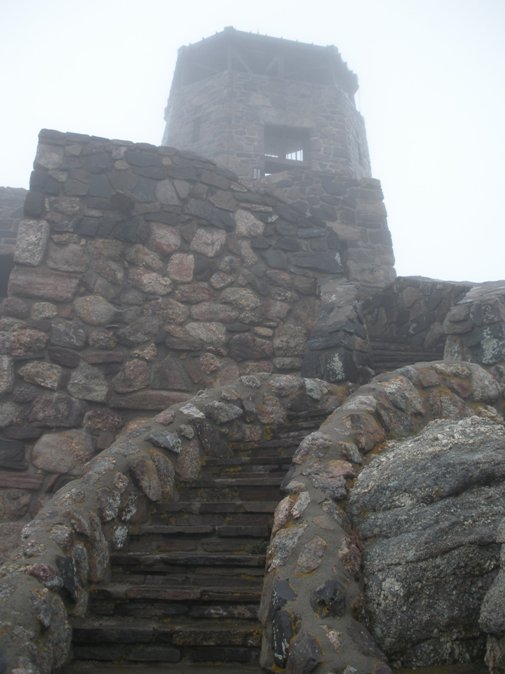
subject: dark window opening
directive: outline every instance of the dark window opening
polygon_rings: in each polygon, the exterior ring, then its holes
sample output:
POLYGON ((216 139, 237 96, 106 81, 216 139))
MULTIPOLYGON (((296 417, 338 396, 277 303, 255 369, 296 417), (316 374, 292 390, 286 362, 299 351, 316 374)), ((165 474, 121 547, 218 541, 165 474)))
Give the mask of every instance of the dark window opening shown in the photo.
POLYGON ((13 266, 13 252, 8 252, 0 251, 0 300, 7 297, 7 291, 10 274, 13 266))
POLYGON ((192 142, 196 142, 200 140, 201 128, 201 119, 200 117, 196 117, 193 121, 192 132, 192 142))
POLYGON ((309 158, 309 144, 310 140, 309 129, 301 128, 274 126, 266 126, 264 134, 265 175, 291 168, 290 164, 306 162, 309 158))

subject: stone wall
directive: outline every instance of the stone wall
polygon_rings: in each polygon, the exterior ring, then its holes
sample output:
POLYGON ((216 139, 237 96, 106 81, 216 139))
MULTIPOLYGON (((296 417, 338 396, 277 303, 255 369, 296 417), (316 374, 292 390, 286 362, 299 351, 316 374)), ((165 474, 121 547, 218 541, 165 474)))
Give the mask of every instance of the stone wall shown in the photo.
POLYGON ((451 361, 464 361, 477 362, 487 365, 493 365, 505 361, 505 281, 498 281, 478 285, 470 289, 449 311, 444 321, 443 326, 447 339, 445 345, 444 358, 451 361))
POLYGON ((389 287, 395 279, 394 255, 380 181, 372 178, 341 178, 334 174, 308 170, 302 168, 274 174, 257 181, 246 181, 250 189, 266 191, 293 205, 308 217, 327 224, 341 242, 341 253, 346 279, 354 283, 358 291, 358 298, 367 298, 389 287))
MULTIPOLYGON (((165 148, 43 130, 21 222, 7 298, 3 301, 0 325, 0 392, 2 396, 0 450, 1 520, 8 521, 30 516, 40 505, 40 494, 53 491, 69 476, 79 475, 83 462, 109 445, 127 420, 187 399, 199 389, 224 384, 251 372, 300 372, 308 338, 319 319, 322 293, 329 303, 339 279, 345 281, 346 271, 341 260, 345 247, 339 232, 319 217, 307 215, 267 192, 252 192, 230 173, 192 155, 165 148)), ((358 190, 345 208, 348 215, 368 208, 368 199, 358 190)), ((336 368, 332 381, 359 378, 359 364, 349 369, 336 368)), ((304 374, 311 375, 311 362, 304 364, 304 374)))

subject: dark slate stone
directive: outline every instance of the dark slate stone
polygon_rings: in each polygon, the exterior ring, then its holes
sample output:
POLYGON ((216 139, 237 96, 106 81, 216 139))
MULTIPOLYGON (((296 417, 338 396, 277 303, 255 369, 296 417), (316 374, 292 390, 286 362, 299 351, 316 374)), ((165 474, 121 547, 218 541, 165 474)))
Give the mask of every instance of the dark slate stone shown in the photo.
POLYGON ((44 195, 39 192, 29 191, 26 196, 24 204, 24 216, 32 218, 38 218, 42 216, 44 212, 45 208, 45 202, 44 195))
POLYGON ((287 602, 296 599, 297 595, 291 587, 288 580, 281 580, 277 579, 274 583, 272 594, 272 609, 276 610, 284 607, 287 602))
POLYGON ((135 148, 127 149, 125 153, 125 158, 127 162, 136 167, 158 167, 162 166, 162 161, 160 156, 156 152, 135 148))
POLYGON ((116 210, 123 214, 129 215, 133 211, 135 204, 133 199, 127 195, 121 193, 117 193, 112 195, 110 199, 110 205, 116 210))
POLYGON ((278 250, 270 249, 260 254, 268 265, 273 268, 280 269, 287 269, 288 265, 287 257, 285 252, 278 250))
POLYGON ((155 195, 155 189, 156 185, 155 181, 148 178, 141 177, 135 187, 132 190, 132 195, 137 201, 144 202, 150 202, 156 200, 155 195))
POLYGON ((65 195, 70 196, 83 196, 87 194, 88 187, 87 182, 78 179, 74 179, 71 177, 64 183, 64 189, 65 195))
POLYGON ((25 470, 27 466, 25 462, 24 449, 24 443, 17 441, 0 438, 0 468, 15 470, 25 470))
POLYGON ((323 220, 334 220, 336 217, 336 210, 333 206, 326 204, 322 204, 318 207, 312 208, 312 215, 323 220))
POLYGON ((310 249, 315 252, 320 252, 328 250, 328 246, 326 240, 321 238, 317 239, 315 239, 310 241, 310 249))
POLYGON ((337 178, 331 176, 327 176, 323 175, 321 178, 321 182, 324 189, 327 193, 336 196, 343 196, 346 190, 346 186, 337 178))
POLYGON ((267 249, 271 247, 272 243, 270 240, 265 237, 261 236, 256 236, 258 237, 253 237, 251 240, 251 247, 254 249, 267 249))
POLYGON ((311 605, 313 610, 322 618, 329 616, 334 617, 342 617, 346 609, 346 600, 345 587, 337 580, 328 580, 317 588, 311 595, 311 605))
POLYGON ((88 194, 93 197, 101 197, 105 198, 109 197, 113 194, 113 190, 108 179, 106 175, 101 174, 97 174, 92 176, 90 180, 88 194))
POLYGON ((86 204, 87 208, 97 210, 106 211, 111 209, 111 204, 109 198, 94 196, 96 197, 90 197, 86 200, 86 204))
POLYGON ((293 224, 280 219, 275 222, 275 229, 277 233, 281 236, 297 236, 297 227, 293 224))
POLYGON ((231 451, 228 446, 228 442, 224 440, 216 425, 206 420, 197 419, 192 423, 195 429, 202 448, 205 454, 211 456, 229 456, 231 451))
POLYGON ((270 293, 271 288, 270 284, 264 275, 264 270, 262 266, 260 268, 255 270, 255 273, 252 273, 248 270, 244 270, 243 273, 244 276, 247 280, 251 288, 257 292, 260 296, 267 297, 270 293))
POLYGON ((193 272, 195 281, 205 281, 209 280, 214 273, 216 268, 215 265, 215 260, 199 254, 194 254, 194 270, 193 272))
POLYGON ((340 250, 342 246, 341 242, 338 236, 335 232, 331 231, 327 234, 326 240, 327 246, 329 249, 336 250, 340 250))
POLYGON ((157 212, 148 213, 144 214, 144 220, 149 221, 170 225, 180 225, 181 216, 180 216, 179 212, 165 211, 161 211, 157 212))
POLYGON ((188 165, 174 165, 167 168, 169 176, 175 179, 192 180, 196 180, 198 176, 198 173, 195 167, 188 165))
POLYGON ((74 564, 72 560, 64 556, 56 556, 55 560, 58 571, 63 583, 63 589, 74 604, 77 600, 77 587, 76 572, 74 564))
POLYGON ((102 151, 97 151, 83 157, 83 168, 91 173, 102 173, 111 170, 113 167, 113 161, 111 156, 108 152, 102 151))
POLYGON ((32 440, 38 438, 42 434, 42 430, 31 425, 16 425, 14 426, 10 426, 4 430, 5 435, 9 438, 19 440, 32 440))
POLYGON ((248 333, 244 333, 236 335, 230 339, 229 348, 229 353, 232 358, 238 361, 253 360, 260 360, 271 357, 272 353, 272 346, 271 341, 259 338, 252 334, 248 333))
POLYGON ((146 243, 150 235, 150 227, 141 216, 119 221, 120 222, 116 223, 112 231, 113 237, 129 243, 146 243))
POLYGON ((241 333, 250 331, 251 327, 249 324, 244 323, 238 321, 234 322, 233 322, 226 325, 226 328, 228 332, 237 333, 241 333))
POLYGON ((167 168, 163 166, 153 167, 134 168, 133 170, 135 174, 146 178, 158 180, 163 180, 168 176, 168 172, 167 168))
POLYGON ((51 344, 63 347, 80 348, 86 343, 87 335, 81 324, 75 321, 68 321, 61 319, 53 321, 51 327, 50 340, 51 344))
POLYGON ((337 332, 324 334, 323 336, 315 336, 310 338, 307 342, 307 348, 313 351, 319 351, 343 345, 343 337, 344 337, 340 331, 337 332))
POLYGON ((306 239, 317 238, 323 237, 325 233, 325 229, 318 227, 310 227, 308 228, 300 228, 297 233, 297 236, 302 239, 306 239))
POLYGON ((174 433, 167 431, 154 431, 149 436, 149 441, 156 446, 167 450, 176 454, 180 454, 182 447, 181 439, 174 433))
POLYGON ((7 670, 7 662, 5 657, 2 651, 0 651, 0 674, 6 674, 7 670))
POLYGON ((37 396, 40 392, 40 389, 34 385, 27 383, 21 382, 16 384, 13 390, 12 397, 14 402, 24 403, 33 401, 37 396))
POLYGON ((342 266, 339 259, 336 257, 335 253, 327 252, 318 253, 308 252, 299 252, 292 255, 293 262, 296 266, 313 270, 325 273, 333 274, 342 272, 342 266))
POLYGON ((55 231, 74 231, 82 236, 93 237, 97 235, 99 224, 98 218, 94 218, 85 216, 76 218, 71 222, 71 230, 68 229, 68 225, 65 229, 61 230, 57 227, 54 228, 55 231))
POLYGON ((130 192, 134 188, 138 181, 138 177, 134 175, 131 171, 119 170, 112 170, 108 175, 111 184, 113 188, 119 192, 130 192))
POLYGON ((284 668, 288 658, 290 642, 293 636, 293 620, 291 615, 287 611, 276 610, 272 618, 272 646, 274 663, 279 667, 284 668))
POLYGON ((235 226, 235 222, 230 213, 214 206, 209 201, 198 199, 189 199, 186 210, 186 212, 205 221, 210 224, 218 228, 230 231, 234 230, 235 226))
POLYGON ((289 251, 296 251, 300 250, 300 244, 295 237, 282 237, 276 242, 274 247, 282 250, 289 251))
POLYGON ((30 180, 30 190, 34 192, 40 192, 46 195, 59 195, 60 191, 60 183, 54 178, 44 171, 40 170, 34 170, 31 175, 30 180))
POLYGON ((309 634, 302 632, 296 638, 290 649, 289 656, 286 665, 286 674, 308 674, 314 670, 322 661, 322 654, 316 639, 309 634))
POLYGON ((157 389, 165 389, 185 391, 192 391, 193 385, 181 362, 177 357, 168 356, 160 363, 154 367, 152 381, 152 386, 157 389))

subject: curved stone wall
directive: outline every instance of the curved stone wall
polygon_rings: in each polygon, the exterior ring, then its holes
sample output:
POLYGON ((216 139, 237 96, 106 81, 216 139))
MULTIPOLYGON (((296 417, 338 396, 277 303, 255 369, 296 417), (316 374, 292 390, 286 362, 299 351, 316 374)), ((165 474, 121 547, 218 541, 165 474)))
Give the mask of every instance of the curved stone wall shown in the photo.
POLYGON ((267 570, 261 615, 264 626, 262 665, 277 671, 317 671, 316 666, 324 663, 324 671, 347 672, 390 672, 385 656, 379 650, 367 628, 367 613, 361 578, 361 543, 346 512, 348 494, 355 478, 368 458, 381 450, 387 440, 413 435, 431 420, 441 418, 459 419, 466 416, 479 415, 503 423, 505 381, 500 367, 490 373, 477 364, 436 362, 409 366, 377 377, 351 395, 322 425, 319 430, 304 439, 294 457, 293 466, 285 481, 286 498, 277 507, 272 538, 267 557, 267 570))

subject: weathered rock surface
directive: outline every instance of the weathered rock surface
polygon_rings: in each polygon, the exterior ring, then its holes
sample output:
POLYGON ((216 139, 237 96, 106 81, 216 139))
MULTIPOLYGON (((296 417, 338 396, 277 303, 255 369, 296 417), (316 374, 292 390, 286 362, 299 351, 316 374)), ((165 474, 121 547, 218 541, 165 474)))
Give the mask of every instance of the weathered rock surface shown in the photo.
POLYGON ((364 541, 364 575, 367 607, 373 635, 394 664, 406 666, 424 666, 454 662, 467 662, 482 659, 485 646, 485 637, 478 624, 480 606, 496 574, 499 558, 497 527, 505 513, 505 430, 502 425, 486 419, 471 417, 458 421, 433 421, 417 436, 388 446, 363 469, 351 494, 350 505, 354 523, 364 541))

